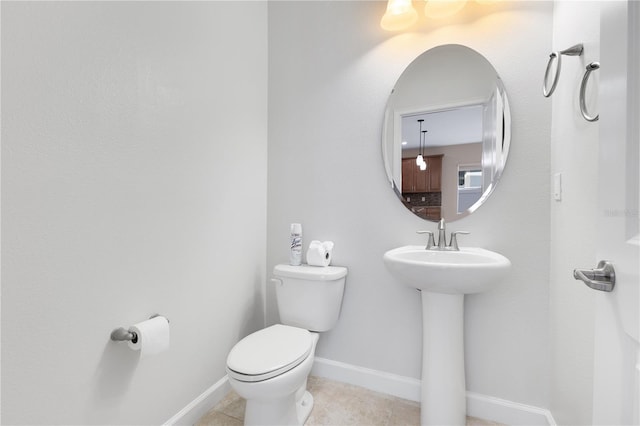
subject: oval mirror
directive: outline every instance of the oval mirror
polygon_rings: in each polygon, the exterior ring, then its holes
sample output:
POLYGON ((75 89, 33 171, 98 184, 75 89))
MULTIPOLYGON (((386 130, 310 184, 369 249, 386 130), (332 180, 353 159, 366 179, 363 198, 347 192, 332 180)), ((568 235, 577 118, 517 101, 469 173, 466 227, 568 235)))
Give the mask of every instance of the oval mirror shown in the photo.
POLYGON ((389 98, 385 112, 382 142, 383 157, 387 175, 392 187, 404 205, 415 214, 427 220, 437 221, 444 218, 448 223, 470 214, 483 204, 495 188, 506 163, 511 138, 509 105, 504 85, 491 63, 479 53, 463 45, 443 45, 428 50, 413 61, 399 78, 389 98))

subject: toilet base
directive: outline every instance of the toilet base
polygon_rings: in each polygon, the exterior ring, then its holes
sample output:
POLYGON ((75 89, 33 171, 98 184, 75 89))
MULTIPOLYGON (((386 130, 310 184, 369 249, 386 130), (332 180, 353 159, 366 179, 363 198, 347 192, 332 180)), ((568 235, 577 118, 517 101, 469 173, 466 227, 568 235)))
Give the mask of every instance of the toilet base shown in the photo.
POLYGON ((275 401, 247 400, 245 411, 244 426, 302 426, 308 418, 312 410, 314 403, 313 396, 306 389, 298 401, 292 401, 295 397, 295 393, 285 398, 275 401))
POLYGON ((314 405, 314 401, 313 397, 310 392, 305 390, 303 396, 300 400, 296 402, 297 415, 300 425, 304 425, 310 414, 314 405))

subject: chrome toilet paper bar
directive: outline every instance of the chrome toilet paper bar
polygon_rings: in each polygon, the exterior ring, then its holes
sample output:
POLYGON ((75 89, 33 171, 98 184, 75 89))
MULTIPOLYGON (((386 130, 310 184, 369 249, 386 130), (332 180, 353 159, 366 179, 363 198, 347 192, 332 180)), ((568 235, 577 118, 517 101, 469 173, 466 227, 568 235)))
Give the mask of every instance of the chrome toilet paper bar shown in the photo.
MULTIPOLYGON (((113 330, 109 338, 113 341, 130 341, 136 344, 138 339, 137 333, 128 330, 122 327, 113 330)), ((161 315, 155 314, 148 318, 152 319, 161 315)), ((168 318, 166 322, 169 322, 168 318)))
POLYGON ((127 330, 122 327, 113 330, 110 336, 111 341, 131 341, 136 344, 138 338, 137 333, 133 332, 127 330))

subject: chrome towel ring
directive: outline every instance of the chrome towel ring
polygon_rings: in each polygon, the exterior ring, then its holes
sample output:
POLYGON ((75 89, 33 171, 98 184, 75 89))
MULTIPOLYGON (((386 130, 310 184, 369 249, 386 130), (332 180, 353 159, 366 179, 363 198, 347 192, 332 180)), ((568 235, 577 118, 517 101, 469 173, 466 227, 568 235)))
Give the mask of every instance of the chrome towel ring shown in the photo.
POLYGON ((582 55, 584 49, 582 44, 578 44, 561 51, 555 51, 550 54, 543 81, 543 95, 546 97, 550 97, 555 90, 558 82, 561 70, 561 59, 562 55, 573 56, 578 56, 582 55), (554 58, 556 59, 557 63, 555 75, 553 76, 553 80, 549 89, 547 89, 547 83, 554 58))
POLYGON ((589 115, 586 105, 586 93, 586 86, 590 75, 593 71, 598 70, 600 66, 599 62, 591 62, 586 66, 586 70, 581 83, 580 90, 580 105, 581 113, 584 119, 590 122, 596 122, 599 118, 599 114, 593 116, 589 115))

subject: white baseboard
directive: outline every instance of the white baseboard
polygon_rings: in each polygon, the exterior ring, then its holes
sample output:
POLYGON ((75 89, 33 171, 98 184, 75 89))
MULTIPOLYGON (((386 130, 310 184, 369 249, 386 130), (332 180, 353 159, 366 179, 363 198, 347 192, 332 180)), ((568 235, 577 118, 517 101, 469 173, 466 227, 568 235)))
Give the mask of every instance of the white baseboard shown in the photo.
POLYGON ((420 393, 421 385, 420 380, 353 365, 327 359, 316 357, 311 374, 333 380, 358 386, 378 392, 418 402, 420 401, 420 393))
POLYGON ((467 391, 467 411, 468 415, 479 418, 498 422, 506 425, 515 426, 527 426, 536 425, 557 426, 549 410, 541 408, 467 391))
POLYGON ((225 376, 205 391, 172 417, 163 424, 163 426, 184 425, 194 425, 205 414, 220 402, 227 394, 231 388, 226 374, 225 376))
MULTIPOLYGON (((358 386, 378 392, 413 401, 420 402, 421 380, 384 372, 327 359, 316 357, 311 374, 333 380, 358 386)), ((467 391, 467 415, 512 426, 538 425, 543 426, 557 426, 549 410, 467 391)), ((231 388, 226 375, 200 395, 170 419, 165 422, 163 426, 184 425, 193 425, 207 412, 223 399, 231 388)))
MULTIPOLYGON (((410 400, 419 402, 421 385, 420 380, 352 365, 322 358, 316 357, 312 373, 314 375, 358 386, 378 392, 410 400)), ((467 414, 470 416, 514 426, 526 425, 557 426, 549 410, 471 392, 467 391, 467 414)))

